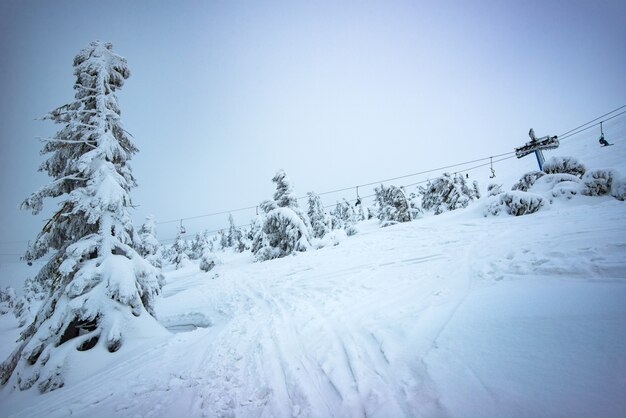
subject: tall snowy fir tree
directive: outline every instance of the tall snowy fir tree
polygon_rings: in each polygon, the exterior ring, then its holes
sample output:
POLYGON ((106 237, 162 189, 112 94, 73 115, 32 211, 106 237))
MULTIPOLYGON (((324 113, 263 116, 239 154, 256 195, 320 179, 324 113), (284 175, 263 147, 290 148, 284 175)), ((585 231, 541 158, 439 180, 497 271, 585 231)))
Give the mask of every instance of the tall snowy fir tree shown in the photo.
POLYGON ((66 371, 79 356, 102 350, 114 352, 121 348, 125 340, 135 337, 140 329, 149 328, 157 334, 164 331, 152 316, 154 299, 160 292, 159 280, 160 272, 136 252, 136 235, 129 211, 131 200, 129 191, 136 184, 128 162, 137 150, 122 128, 116 92, 130 75, 126 60, 112 52, 112 44, 95 41, 82 50, 74 59, 75 100, 50 112, 45 118, 63 126, 54 137, 45 141, 42 153, 49 155, 39 168, 53 178, 53 182, 31 195, 21 206, 36 214, 40 212, 45 198, 58 198, 60 208, 46 224, 26 254, 28 260, 38 259, 50 253, 50 259, 38 274, 37 280, 46 286, 49 292, 34 320, 21 334, 18 347, 0 367, 0 380, 3 385, 10 379, 21 389, 28 389, 38 382, 39 391, 46 392, 63 386, 66 371))
POLYGON ((307 215, 300 210, 290 181, 283 170, 279 170, 272 180, 276 185, 277 190, 274 195, 274 200, 261 202, 260 207, 263 213, 262 218, 262 225, 255 235, 251 249, 258 261, 263 261, 286 256, 295 251, 307 251, 311 246, 311 226, 307 215))

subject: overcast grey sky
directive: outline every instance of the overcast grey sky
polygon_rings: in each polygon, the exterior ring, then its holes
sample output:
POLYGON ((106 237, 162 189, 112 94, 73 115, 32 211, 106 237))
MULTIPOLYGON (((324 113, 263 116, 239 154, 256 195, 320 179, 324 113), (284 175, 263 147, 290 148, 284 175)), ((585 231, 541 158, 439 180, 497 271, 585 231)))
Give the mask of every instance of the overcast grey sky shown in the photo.
MULTIPOLYGON (((626 103, 626 2, 622 1, 275 1, 0 1, 0 6, 0 154, 1 184, 0 253, 21 252, 24 244, 6 242, 32 239, 56 204, 49 201, 46 213, 36 217, 16 209, 22 199, 50 180, 35 171, 42 159, 37 136, 51 136, 59 127, 33 119, 73 98, 72 62, 74 55, 94 38, 112 42, 117 53, 127 58, 132 75, 118 95, 124 124, 141 150, 131 162, 140 186, 131 193, 138 207, 134 215, 138 222, 149 212, 162 221, 257 204, 273 194, 272 175, 282 167, 294 182, 298 194, 340 188, 505 152, 526 141, 528 129, 533 126, 538 135, 557 134, 626 103)), ((189 222, 190 230, 219 227, 228 219, 227 215, 189 222)), ((234 214, 237 223, 247 223, 253 212, 234 214)), ((174 231, 164 224, 160 238, 170 238, 174 231)), ((327 204, 341 196, 328 196, 327 204)))

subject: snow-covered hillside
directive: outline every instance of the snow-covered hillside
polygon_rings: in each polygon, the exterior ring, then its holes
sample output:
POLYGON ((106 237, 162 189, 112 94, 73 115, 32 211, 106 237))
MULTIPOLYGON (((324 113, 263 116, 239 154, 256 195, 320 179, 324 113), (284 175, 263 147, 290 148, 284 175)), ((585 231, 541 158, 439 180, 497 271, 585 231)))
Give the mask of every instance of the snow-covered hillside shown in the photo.
MULTIPOLYGON (((91 350, 69 369, 65 387, 41 396, 36 389, 21 392, 8 384, 0 390, 0 416, 158 416, 329 417, 334 416, 403 417, 626 416, 626 203, 609 196, 596 197, 576 195, 571 199, 556 199, 533 215, 485 217, 486 197, 463 209, 381 229, 375 219, 358 225, 360 232, 334 246, 257 264, 250 253, 223 253, 221 264, 206 274, 194 264, 179 270, 165 268, 166 284, 156 306, 157 316, 170 333, 129 344, 115 353, 91 350)), ((574 155, 589 168, 613 168, 626 176, 626 152, 623 141, 608 149, 573 139, 547 155, 574 155)), ((14 318, 9 314, 0 317, 3 356, 12 350, 18 329, 14 318)), ((524 173, 501 167, 497 178, 506 190, 524 173)), ((532 157, 526 157, 530 169, 534 169, 532 157)))

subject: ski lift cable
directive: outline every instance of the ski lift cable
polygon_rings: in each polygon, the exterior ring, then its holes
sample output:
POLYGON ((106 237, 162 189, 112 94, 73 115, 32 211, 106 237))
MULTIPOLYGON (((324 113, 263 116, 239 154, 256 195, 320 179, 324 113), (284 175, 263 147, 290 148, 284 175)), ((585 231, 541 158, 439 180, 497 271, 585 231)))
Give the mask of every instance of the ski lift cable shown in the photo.
MULTIPOLYGON (((626 104, 621 106, 613 110, 594 119, 579 126, 564 133, 560 135, 559 134, 559 139, 562 139, 562 137, 571 133, 585 126, 602 118, 611 114, 624 108, 626 108, 626 104)), ((621 112, 620 114, 621 114, 625 112, 621 112)))
MULTIPOLYGON (((558 136, 559 140, 563 140, 571 137, 588 130, 601 124, 624 114, 626 114, 626 110, 625 110, 610 117, 602 120, 601 121, 591 125, 582 128, 583 124, 578 130, 570 131, 568 133, 558 136)), ((593 120, 596 121, 597 119, 593 120)))
MULTIPOLYGON (((451 168, 453 168, 477 162, 512 154, 516 153, 514 151, 495 155, 492 157, 486 157, 461 163, 440 167, 419 172, 396 177, 390 178, 385 179, 359 185, 355 187, 365 187, 378 184, 401 179, 407 178, 439 171, 451 168)), ((351 190, 356 186, 349 187, 335 190, 318 193, 320 196, 344 191, 351 190)), ((298 198, 300 200, 306 198, 306 196, 298 198)))
POLYGON ((578 131, 570 133, 561 137, 559 137, 559 140, 567 139, 578 134, 600 125, 600 123, 606 122, 613 119, 626 113, 626 111, 623 111, 609 118, 602 120, 602 121, 578 130, 578 131))

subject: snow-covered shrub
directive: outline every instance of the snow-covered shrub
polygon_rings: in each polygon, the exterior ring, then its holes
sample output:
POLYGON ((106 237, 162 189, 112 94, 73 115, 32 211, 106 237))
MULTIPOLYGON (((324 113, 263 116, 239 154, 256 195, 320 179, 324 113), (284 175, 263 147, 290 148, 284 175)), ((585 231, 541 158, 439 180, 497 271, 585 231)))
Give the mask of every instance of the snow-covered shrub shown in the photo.
POLYGON ((154 333, 162 329, 152 316, 155 297, 160 293, 160 272, 137 252, 137 236, 129 211, 132 205, 130 190, 136 183, 128 162, 137 150, 122 127, 116 93, 130 73, 125 59, 113 53, 111 43, 93 42, 74 58, 75 100, 50 112, 45 118, 63 126, 54 137, 45 141, 41 154, 50 155, 39 167, 54 180, 23 201, 22 207, 36 214, 42 210, 44 198, 56 198, 60 207, 46 224, 26 254, 27 261, 41 258, 52 251, 49 261, 41 269, 36 280, 47 288, 48 293, 34 320, 21 334, 18 348, 0 366, 0 383, 5 384, 13 375, 20 389, 25 390, 37 383, 42 393, 64 386, 64 367, 79 352, 97 347, 101 351, 117 352, 127 338, 136 338, 132 327, 152 323, 154 333))
POLYGON ((416 219, 421 217, 424 212, 422 208, 422 194, 410 193, 408 197, 409 207, 412 219, 416 219))
POLYGON ((564 173, 557 173, 555 174, 547 174, 538 179, 530 189, 534 193, 538 193, 544 196, 551 196, 557 198, 571 199, 575 195, 581 192, 582 181, 575 175, 564 173))
POLYGON ((513 185, 511 190, 518 190, 523 192, 527 192, 537 180, 545 175, 545 173, 540 171, 532 171, 523 175, 518 182, 513 185))
POLYGON ((581 191, 581 186, 579 182, 566 181, 555 184, 551 192, 552 197, 559 198, 571 199, 573 196, 578 195, 581 191))
POLYGON ((611 195, 617 199, 621 201, 626 200, 626 180, 622 177, 615 177, 611 185, 611 195))
POLYGON ((337 202, 335 209, 331 211, 330 215, 331 217, 331 225, 333 230, 341 229, 345 230, 346 234, 349 236, 355 235, 358 231, 357 227, 355 226, 357 221, 357 215, 352 206, 347 200, 343 199, 341 202, 337 202))
POLYGON ((196 234, 189 245, 188 255, 191 260, 197 260, 201 258, 206 247, 208 247, 209 239, 208 235, 206 231, 196 234))
POLYGON ((377 217, 380 221, 382 226, 384 227, 402 222, 408 222, 413 220, 411 205, 403 188, 391 185, 386 187, 382 184, 375 188, 375 201, 377 213, 377 217))
POLYGON ((423 189, 422 208, 427 211, 432 210, 437 215, 449 211, 467 207, 471 201, 480 198, 480 194, 477 183, 473 182, 471 187, 468 185, 464 176, 460 174, 451 175, 450 173, 444 173, 441 177, 428 182, 425 188, 423 189))
POLYGON ((488 197, 495 196, 504 192, 502 189, 502 185, 492 183, 488 185, 487 192, 488 197))
POLYGON ((347 238, 347 232, 343 229, 335 229, 337 230, 332 230, 322 237, 316 244, 316 248, 320 248, 339 245, 339 243, 347 238))
POLYGON ((574 157, 568 156, 554 156, 549 159, 544 163, 543 167, 543 171, 547 174, 554 174, 561 173, 570 174, 581 178, 584 174, 586 170, 584 164, 574 157))
POLYGON ((485 207, 485 216, 490 215, 498 215, 504 211, 506 213, 510 215, 517 216, 534 213, 538 211, 544 204, 544 200, 541 196, 526 192, 513 191, 509 192, 505 192, 491 198, 493 200, 485 207))
POLYGON ((17 299, 15 292, 13 288, 8 285, 4 290, 0 290, 0 315, 4 315, 13 309, 17 299))
POLYGON ((256 234, 251 248, 258 262, 286 256, 296 251, 305 251, 311 248, 311 227, 307 215, 300 210, 291 183, 283 170, 279 170, 272 180, 276 185, 277 189, 273 200, 262 202, 260 206, 263 212, 262 225, 256 234))
POLYGON ((211 271, 214 267, 220 263, 220 261, 218 257, 212 252, 207 250, 203 254, 201 258, 200 264, 199 266, 201 270, 206 272, 211 271))
POLYGON ((582 179, 584 185, 583 194, 589 196, 603 196, 611 193, 614 178, 616 173, 612 170, 608 169, 595 169, 586 172, 582 179))
POLYGON ((319 195, 314 192, 310 192, 307 194, 308 200, 308 207, 307 212, 312 228, 312 236, 315 238, 322 238, 331 229, 319 195))

